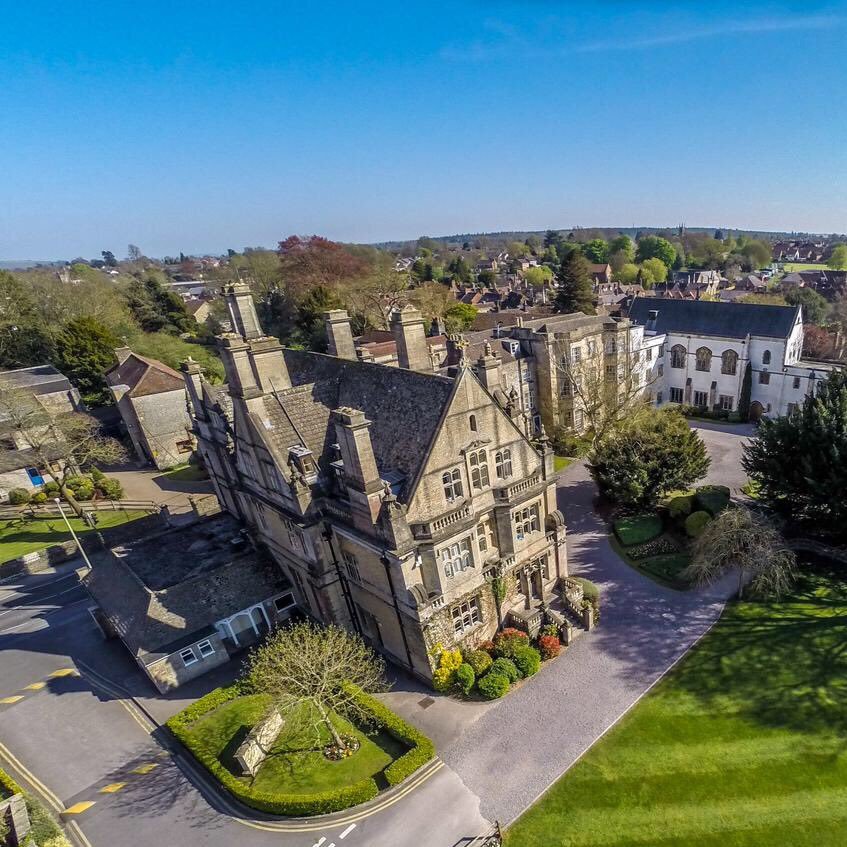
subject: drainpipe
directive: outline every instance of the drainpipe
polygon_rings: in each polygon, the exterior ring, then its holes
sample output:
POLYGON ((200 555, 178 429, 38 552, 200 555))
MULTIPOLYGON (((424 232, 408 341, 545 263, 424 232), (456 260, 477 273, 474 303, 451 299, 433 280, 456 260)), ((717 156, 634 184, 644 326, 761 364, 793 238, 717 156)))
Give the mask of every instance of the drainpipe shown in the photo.
POLYGON ((355 630, 358 634, 362 635, 362 628, 356 612, 347 580, 342 571, 334 549, 332 528, 330 524, 325 523, 324 526, 323 536, 327 542, 330 551, 332 562, 340 583, 346 606, 355 630))
POLYGON ((391 575, 388 556, 384 551, 379 560, 383 565, 390 590, 395 611, 403 642, 406 654, 408 666, 410 671, 414 672, 413 662, 398 602, 393 580, 391 575))

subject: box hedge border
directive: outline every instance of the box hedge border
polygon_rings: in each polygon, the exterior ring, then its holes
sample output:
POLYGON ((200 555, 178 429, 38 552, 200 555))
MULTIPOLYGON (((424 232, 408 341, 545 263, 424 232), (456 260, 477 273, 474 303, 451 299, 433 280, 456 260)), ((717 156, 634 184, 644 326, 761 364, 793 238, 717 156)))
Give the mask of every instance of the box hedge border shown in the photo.
MULTIPOLYGON (((379 787, 372 776, 342 788, 311 794, 281 794, 253 791, 225 768, 217 759, 197 747, 189 731, 192 724, 205 715, 243 694, 248 693, 245 687, 237 683, 231 686, 214 690, 169 719, 166 725, 173 734, 212 775, 237 799, 245 805, 266 813, 288 816, 311 816, 335 812, 361 804, 379 795, 379 787)), ((383 729, 397 739, 412 746, 410 750, 387 767, 383 773, 389 785, 397 785, 436 755, 434 746, 429 739, 378 701, 355 686, 350 685, 348 690, 373 717, 373 724, 383 729)))

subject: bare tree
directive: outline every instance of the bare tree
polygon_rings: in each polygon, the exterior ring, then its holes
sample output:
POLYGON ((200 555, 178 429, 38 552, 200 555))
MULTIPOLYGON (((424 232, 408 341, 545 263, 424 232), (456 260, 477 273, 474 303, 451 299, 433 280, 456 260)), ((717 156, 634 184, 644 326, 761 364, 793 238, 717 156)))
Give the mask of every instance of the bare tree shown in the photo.
POLYGON ((399 272, 386 263, 382 263, 364 276, 349 282, 343 289, 339 288, 339 296, 348 304, 353 312, 362 317, 364 323, 386 331, 389 327, 388 318, 393 309, 409 300, 410 276, 407 272, 399 272))
POLYGON ((129 244, 128 247, 128 257, 129 261, 134 262, 138 262, 142 257, 142 253, 140 249, 137 245, 129 244))
POLYGON ((796 559, 794 552, 788 548, 782 536, 772 524, 743 507, 728 509, 709 522, 692 546, 692 562, 681 575, 696 585, 711 585, 733 569, 738 568, 738 597, 743 598, 744 587, 748 582, 756 594, 777 599, 789 589, 794 579, 796 559))
POLYGON ((103 435, 98 421, 89 415, 77 412, 57 413, 41 403, 35 395, 0 382, 0 419, 16 444, 16 449, 31 450, 31 463, 46 472, 57 485, 77 515, 83 514, 81 508, 66 485, 67 479, 81 469, 97 463, 112 463, 126 459, 126 451, 119 441, 103 435))
POLYGON ((366 722, 369 714, 349 691, 350 683, 369 693, 384 688, 384 663, 359 637, 336 626, 320 627, 307 621, 275 632, 251 655, 247 677, 254 691, 269 695, 275 708, 284 715, 313 715, 315 736, 320 737, 321 727, 325 728, 341 750, 347 746, 331 719, 334 713, 366 722))
POLYGON ((627 333, 625 342, 615 341, 613 346, 604 349, 601 339, 589 340, 588 344, 571 340, 569 336, 557 337, 554 346, 555 367, 559 375, 559 404, 561 409, 569 399, 575 415, 581 411, 587 431, 591 432, 593 445, 599 444, 605 437, 646 403, 649 387, 656 379, 647 369, 643 352, 633 340, 633 333, 627 333))

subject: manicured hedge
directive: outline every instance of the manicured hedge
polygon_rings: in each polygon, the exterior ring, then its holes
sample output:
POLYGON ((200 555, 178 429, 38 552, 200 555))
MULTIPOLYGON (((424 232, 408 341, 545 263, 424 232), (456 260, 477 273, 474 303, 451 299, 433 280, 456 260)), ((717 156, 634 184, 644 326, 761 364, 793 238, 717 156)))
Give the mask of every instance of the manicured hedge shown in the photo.
POLYGON ((694 500, 694 495, 679 495, 671 499, 668 503, 668 511, 671 518, 678 519, 686 517, 692 512, 694 500))
POLYGON ((697 511, 688 516, 685 521, 685 529, 688 536, 692 538, 697 538, 703 531, 706 526, 712 519, 711 514, 706 511, 697 511))
MULTIPOLYGON (((225 768, 215 756, 209 754, 197 745, 189 729, 198 719, 246 692, 242 685, 236 684, 226 688, 216 689, 171 718, 166 724, 170 730, 207 770, 235 797, 248 806, 267 813, 290 816, 307 816, 330 813, 358 805, 376 797, 379 791, 376 781, 370 777, 339 789, 311 794, 296 795, 254 791, 225 768)), ((372 716, 374 725, 380 727, 397 739, 411 746, 410 750, 387 767, 383 773, 390 786, 400 783, 435 755, 434 745, 429 739, 370 695, 351 685, 349 691, 372 716)))
POLYGON ((505 695, 508 691, 510 687, 509 679, 505 676, 492 670, 487 673, 478 683, 477 686, 480 693, 484 698, 490 700, 497 699, 505 695))
POLYGON ((10 776, 0 769, 0 800, 16 794, 24 794, 23 790, 10 776))
POLYGON ((514 663, 523 678, 527 678, 538 672, 541 662, 541 657, 539 651, 530 646, 516 649, 513 659, 514 663))
POLYGON ((614 532, 621 544, 626 547, 645 543, 660 535, 663 529, 661 518, 654 514, 648 514, 622 518, 614 522, 614 532))
POLYGON ((517 667, 512 660, 504 657, 500 657, 494 661, 489 671, 489 674, 505 676, 510 683, 514 683, 521 677, 517 667))
POLYGON ((730 501, 730 489, 725 486, 711 485, 713 486, 704 486, 697 489, 695 495, 695 502, 698 510, 705 511, 714 516, 718 514, 728 506, 730 501))

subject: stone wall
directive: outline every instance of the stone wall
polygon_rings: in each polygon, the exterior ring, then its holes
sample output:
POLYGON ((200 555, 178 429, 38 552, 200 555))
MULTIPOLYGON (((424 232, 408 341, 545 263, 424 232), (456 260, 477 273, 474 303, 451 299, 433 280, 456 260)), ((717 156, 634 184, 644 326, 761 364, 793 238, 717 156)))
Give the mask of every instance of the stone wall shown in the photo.
POLYGON ((160 693, 165 693, 222 665, 229 661, 229 652, 217 632, 199 639, 193 644, 185 644, 180 650, 191 646, 195 647, 195 654, 199 660, 186 667, 179 654, 179 649, 174 653, 149 663, 142 663, 143 668, 160 693), (212 655, 204 658, 199 655, 195 644, 207 640, 211 643, 215 651, 212 655))
POLYGON ((272 713, 253 727, 248 734, 244 742, 239 746, 234 755, 235 760, 240 764, 245 775, 255 776, 267 756, 280 733, 285 722, 279 711, 275 709, 272 713))

